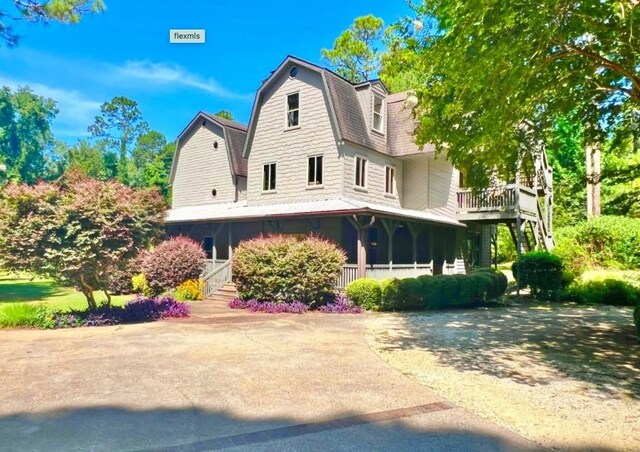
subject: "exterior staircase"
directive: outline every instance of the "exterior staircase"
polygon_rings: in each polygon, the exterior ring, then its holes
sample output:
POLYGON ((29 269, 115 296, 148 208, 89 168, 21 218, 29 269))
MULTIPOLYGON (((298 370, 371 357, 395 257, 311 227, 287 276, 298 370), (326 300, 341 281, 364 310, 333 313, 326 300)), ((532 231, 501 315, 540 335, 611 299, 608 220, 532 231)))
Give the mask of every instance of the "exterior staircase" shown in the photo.
POLYGON ((230 282, 231 283, 226 283, 219 289, 215 292, 205 297, 206 301, 207 300, 223 302, 227 303, 235 298, 237 298, 238 294, 237 289, 235 284, 230 282))
POLYGON ((229 302, 238 296, 237 290, 235 285, 231 283, 228 283, 224 285, 213 294, 206 296, 204 300, 191 303, 191 317, 194 319, 205 319, 211 317, 219 317, 222 315, 228 315, 233 313, 228 307, 229 302))
POLYGON ((547 160, 545 152, 542 148, 527 155, 533 169, 529 175, 520 170, 513 183, 493 187, 484 191, 462 190, 457 193, 458 205, 457 218, 463 222, 473 224, 506 224, 519 254, 533 250, 552 250, 555 244, 553 237, 552 221, 553 203, 553 177, 552 170, 547 160))

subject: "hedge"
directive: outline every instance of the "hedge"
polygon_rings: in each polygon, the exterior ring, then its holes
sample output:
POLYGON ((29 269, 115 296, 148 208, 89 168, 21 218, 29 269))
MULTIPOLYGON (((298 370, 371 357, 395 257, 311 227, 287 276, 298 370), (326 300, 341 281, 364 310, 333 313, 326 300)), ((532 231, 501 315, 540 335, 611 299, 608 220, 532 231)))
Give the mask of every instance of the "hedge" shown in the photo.
POLYGON ((583 304, 601 304, 619 306, 637 306, 640 302, 640 289, 624 281, 611 278, 601 280, 595 280, 584 282, 576 281, 567 288, 566 295, 568 300, 583 304))
POLYGON ((406 311, 426 309, 441 309, 479 306, 485 302, 497 299, 504 294, 507 286, 507 279, 505 275, 491 269, 481 269, 465 275, 457 275, 421 276, 417 278, 397 279, 393 278, 380 281, 368 279, 360 279, 352 282, 346 289, 347 296, 357 304, 364 307, 363 303, 367 303, 366 308, 370 310, 391 311, 406 311))
POLYGON ((142 269, 151 293, 155 295, 174 289, 185 281, 198 278, 204 269, 206 256, 200 245, 192 239, 182 236, 178 236, 162 242, 150 253, 145 254, 142 265, 142 269))
POLYGON ((333 291, 334 283, 339 276, 346 259, 345 252, 332 242, 313 236, 309 236, 302 239, 293 236, 274 235, 259 237, 241 242, 235 250, 233 265, 233 273, 241 299, 274 302, 278 303, 299 301, 308 306, 320 305, 336 297, 333 291))
POLYGON ((563 262, 559 257, 548 252, 542 252, 534 251, 520 256, 512 265, 512 271, 520 289, 529 287, 534 298, 550 300, 557 300, 563 287, 564 275, 563 277, 564 269, 563 262))

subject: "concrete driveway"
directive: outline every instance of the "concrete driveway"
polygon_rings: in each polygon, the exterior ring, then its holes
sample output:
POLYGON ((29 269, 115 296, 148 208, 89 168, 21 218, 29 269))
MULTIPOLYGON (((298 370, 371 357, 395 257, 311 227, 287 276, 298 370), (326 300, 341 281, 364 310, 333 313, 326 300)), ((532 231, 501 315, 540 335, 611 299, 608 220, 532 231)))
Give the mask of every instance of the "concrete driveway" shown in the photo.
POLYGON ((204 304, 193 319, 124 326, 50 331, 0 330, 0 450, 211 450, 227 448, 263 450, 531 450, 537 447, 517 435, 448 403, 418 383, 394 370, 367 347, 363 330, 368 316, 314 314, 298 315, 269 315, 230 311, 219 306, 208 310, 204 304))

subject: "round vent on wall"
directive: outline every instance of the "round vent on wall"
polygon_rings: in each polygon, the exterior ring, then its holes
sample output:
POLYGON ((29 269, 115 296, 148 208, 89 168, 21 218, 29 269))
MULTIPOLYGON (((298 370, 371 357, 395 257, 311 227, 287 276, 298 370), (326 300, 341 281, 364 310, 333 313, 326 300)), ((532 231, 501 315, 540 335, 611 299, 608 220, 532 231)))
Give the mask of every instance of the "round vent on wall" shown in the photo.
POLYGON ((217 195, 217 190, 215 189, 213 189, 211 193, 212 195, 212 197, 216 197, 217 195))
POLYGON ((205 127, 206 125, 206 120, 203 120, 202 123, 202 127, 205 127))
POLYGON ((296 77, 298 72, 298 68, 296 67, 292 67, 289 73, 289 74, 291 78, 295 78, 296 77))
POLYGON ((216 141, 214 141, 213 145, 214 149, 218 149, 218 142, 216 141))

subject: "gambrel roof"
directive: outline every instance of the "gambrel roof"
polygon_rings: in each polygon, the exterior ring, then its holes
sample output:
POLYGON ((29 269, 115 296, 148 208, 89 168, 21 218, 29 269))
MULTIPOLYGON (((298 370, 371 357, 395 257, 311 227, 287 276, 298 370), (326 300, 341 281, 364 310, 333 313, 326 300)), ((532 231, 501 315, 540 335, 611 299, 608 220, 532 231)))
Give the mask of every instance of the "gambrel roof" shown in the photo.
POLYGON ((203 112, 199 112, 183 130, 177 138, 175 151, 171 169, 169 183, 173 184, 174 178, 183 138, 185 137, 194 126, 200 124, 202 120, 210 122, 221 128, 223 133, 232 172, 236 176, 247 176, 247 171, 248 165, 246 159, 242 157, 242 153, 247 133, 247 126, 237 122, 225 119, 215 115, 203 112))
MULTIPOLYGON (((358 98, 357 89, 367 84, 377 84, 387 95, 387 89, 380 80, 372 80, 361 83, 353 83, 327 69, 296 57, 288 56, 264 82, 258 91, 255 99, 243 153, 243 157, 248 157, 258 116, 263 94, 268 87, 285 71, 294 66, 301 66, 317 73, 322 77, 328 109, 338 136, 339 141, 347 141, 357 145, 366 147, 389 156, 405 156, 424 152, 415 143, 412 135, 415 123, 411 110, 405 106, 405 100, 410 92, 399 93, 387 96, 387 134, 377 134, 371 130, 369 118, 365 116, 358 98)), ((433 150, 433 146, 427 145, 424 150, 428 152, 433 150)))

